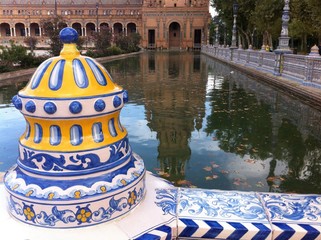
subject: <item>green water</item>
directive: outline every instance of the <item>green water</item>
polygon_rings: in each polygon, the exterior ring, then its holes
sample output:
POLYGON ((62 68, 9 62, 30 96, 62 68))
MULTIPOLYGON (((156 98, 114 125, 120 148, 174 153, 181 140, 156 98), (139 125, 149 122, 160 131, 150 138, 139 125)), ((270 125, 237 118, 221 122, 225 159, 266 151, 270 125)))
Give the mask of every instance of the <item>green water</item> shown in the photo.
MULTIPOLYGON (((275 90, 225 65, 197 53, 179 52, 147 52, 142 54, 104 64, 116 82, 129 92, 130 101, 125 106, 121 113, 121 121, 128 131, 129 140, 134 151, 142 157, 148 170, 165 178, 179 186, 209 188, 227 190, 287 192, 308 193, 321 193, 321 113, 287 94, 275 90)), ((13 107, 5 106, 24 83, 12 85, 0 87, 0 97, 2 104, 0 110, 0 171, 5 171, 15 162, 17 155, 17 140, 24 130, 24 119, 13 107)))

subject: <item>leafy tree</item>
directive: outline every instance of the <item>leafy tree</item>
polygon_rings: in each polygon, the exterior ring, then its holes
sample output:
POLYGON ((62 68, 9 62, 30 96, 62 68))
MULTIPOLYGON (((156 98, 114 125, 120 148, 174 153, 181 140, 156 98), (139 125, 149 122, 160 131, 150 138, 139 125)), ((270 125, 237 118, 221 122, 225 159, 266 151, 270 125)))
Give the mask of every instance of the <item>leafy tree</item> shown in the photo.
POLYGON ((33 53, 33 52, 38 42, 38 39, 36 37, 30 36, 28 38, 27 36, 24 40, 24 43, 30 48, 32 55, 33 53))
POLYGON ((315 42, 315 43, 321 45, 321 30, 320 26, 321 18, 321 7, 320 0, 303 0, 306 1, 310 9, 311 13, 311 22, 308 23, 308 25, 312 27, 313 31, 313 35, 317 38, 318 42, 319 43, 315 42))
POLYGON ((93 38, 94 38, 94 42, 96 51, 101 52, 101 51, 105 51, 107 48, 111 46, 112 35, 111 32, 110 28, 106 27, 101 27, 100 31, 98 33, 96 32, 93 38))
POLYGON ((124 51, 128 53, 129 52, 134 52, 139 50, 139 44, 141 37, 138 33, 132 33, 127 36, 123 35, 120 35, 115 38, 115 44, 124 51))
POLYGON ((24 47, 20 45, 16 45, 13 41, 10 41, 10 47, 8 47, 0 46, 1 51, 0 58, 1 65, 3 69, 7 69, 9 70, 13 68, 14 66, 19 65, 21 64, 21 60, 27 55, 27 49, 24 47))
POLYGON ((12 40, 10 43, 10 47, 8 47, 0 46, 0 72, 6 72, 21 68, 28 68, 37 66, 47 58, 48 57, 34 57, 31 53, 27 54, 27 50, 24 46, 18 45, 16 45, 12 40))
POLYGON ((275 0, 266 0, 262 1, 256 1, 256 6, 253 15, 252 22, 255 23, 256 28, 263 36, 263 44, 266 45, 273 46, 273 39, 277 40, 280 35, 282 22, 281 20, 283 7, 284 5, 283 1, 275 0))
POLYGON ((308 36, 313 34, 313 27, 311 23, 313 22, 311 18, 312 17, 311 10, 306 0, 292 0, 290 10, 291 8, 291 17, 292 19, 289 25, 289 28, 290 36, 296 39, 300 39, 300 42, 299 51, 303 52, 307 52, 306 46, 307 48, 307 40, 308 36))
POLYGON ((44 34, 49 37, 50 41, 50 52, 52 55, 57 56, 59 55, 62 48, 62 42, 60 41, 59 34, 62 29, 68 25, 66 24, 61 16, 55 16, 55 17, 43 20, 41 24, 42 25, 44 30, 44 34))

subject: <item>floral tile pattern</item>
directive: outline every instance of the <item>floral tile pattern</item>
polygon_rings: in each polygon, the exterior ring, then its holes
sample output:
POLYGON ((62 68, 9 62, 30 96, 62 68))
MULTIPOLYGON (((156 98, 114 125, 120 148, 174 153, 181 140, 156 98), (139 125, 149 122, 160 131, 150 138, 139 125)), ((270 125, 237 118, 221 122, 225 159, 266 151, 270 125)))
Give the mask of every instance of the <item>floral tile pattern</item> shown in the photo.
POLYGON ((264 209, 258 197, 255 193, 251 193, 231 191, 226 191, 199 189, 179 189, 178 196, 177 214, 178 220, 178 238, 183 239, 258 239, 262 240, 267 239, 272 239, 272 231, 264 209))
MULTIPOLYGON (((148 172, 146 176, 147 193, 141 204, 133 211, 121 218, 113 222, 76 230, 62 229, 51 229, 37 228, 14 220, 3 206, 6 204, 0 204, 0 224, 4 227, 5 232, 12 231, 12 235, 15 240, 24 240, 26 236, 33 240, 42 240, 37 236, 43 236, 40 232, 52 231, 52 237, 63 236, 62 240, 73 239, 72 235, 82 236, 78 239, 89 239, 87 235, 83 233, 90 229, 90 235, 94 234, 96 240, 103 239, 107 236, 115 239, 148 240, 152 239, 163 240, 213 239, 272 240, 321 240, 321 195, 310 195, 242 192, 199 189, 178 188, 148 172), (29 235, 19 234, 23 231, 28 231, 29 235)), ((4 196, 4 186, 0 183, 0 203, 5 201, 4 196)))
POLYGON ((179 218, 205 219, 209 220, 253 222, 267 223, 268 221, 263 207, 259 199, 255 193, 250 193, 242 192, 210 190, 192 189, 180 189, 179 194, 179 200, 177 212, 179 218))
POLYGON ((321 195, 308 195, 286 194, 260 193, 258 194, 262 199, 263 204, 267 211, 272 222, 294 223, 309 224, 321 224, 321 195))

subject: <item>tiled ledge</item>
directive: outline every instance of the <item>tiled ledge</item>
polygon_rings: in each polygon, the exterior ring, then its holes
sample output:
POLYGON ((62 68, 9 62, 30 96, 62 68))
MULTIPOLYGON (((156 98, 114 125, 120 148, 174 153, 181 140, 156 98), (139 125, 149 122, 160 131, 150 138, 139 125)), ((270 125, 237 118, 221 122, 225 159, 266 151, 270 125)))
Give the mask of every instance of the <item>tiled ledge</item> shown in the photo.
POLYGON ((146 180, 147 194, 143 202, 129 214, 112 222, 84 228, 62 229, 49 229, 36 227, 21 223, 9 216, 5 209, 4 186, 0 184, 0 220, 2 236, 9 236, 13 240, 49 240, 53 239, 66 240, 76 239, 81 240, 93 239, 98 240, 106 239, 121 240, 134 239, 141 240, 160 239, 164 240, 179 239, 251 239, 255 240, 272 239, 284 240, 289 239, 303 239, 308 240, 321 239, 321 195, 305 195, 228 191, 198 189, 175 188, 166 181, 147 172, 146 180))

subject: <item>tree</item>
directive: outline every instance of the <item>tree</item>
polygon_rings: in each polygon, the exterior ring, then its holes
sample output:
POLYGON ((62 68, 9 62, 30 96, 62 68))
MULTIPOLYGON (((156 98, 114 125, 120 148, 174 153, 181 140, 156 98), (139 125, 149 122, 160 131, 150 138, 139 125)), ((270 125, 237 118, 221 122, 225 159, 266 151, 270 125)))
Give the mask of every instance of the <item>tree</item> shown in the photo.
MULTIPOLYGON (((276 47, 278 43, 278 39, 281 31, 282 15, 284 4, 284 0, 236 0, 239 5, 239 10, 237 16, 237 28, 239 37, 242 45, 246 46, 251 43, 253 46, 254 32, 256 36, 256 41, 262 42, 263 44, 276 47)), ((321 30, 320 26, 321 18, 321 7, 320 0, 290 0, 290 11, 289 34, 291 38, 292 47, 297 48, 301 51, 306 52, 308 47, 312 47, 315 43, 321 45, 321 30)), ((218 15, 219 21, 221 26, 225 26, 225 28, 228 33, 232 31, 233 21, 233 13, 232 11, 234 0, 211 0, 211 6, 215 8, 218 15)), ((221 30, 220 31, 223 37, 222 28, 221 30)))
POLYGON ((24 47, 20 45, 16 45, 13 41, 10 41, 10 47, 8 47, 0 46, 1 52, 0 57, 2 68, 12 69, 15 65, 20 65, 21 63, 22 58, 26 56, 27 54, 27 49, 24 47))
POLYGON ((273 46, 273 39, 277 39, 280 35, 282 22, 281 20, 283 7, 284 5, 283 1, 277 0, 265 0, 263 1, 257 1, 256 4, 255 10, 253 14, 252 22, 255 23, 256 28, 263 36, 263 44, 266 45, 273 46))
POLYGON ((127 36, 123 35, 118 35, 115 39, 115 43, 117 47, 128 53, 130 52, 134 52, 139 50, 138 44, 139 44, 141 37, 138 33, 132 33, 127 36))
POLYGON ((30 37, 26 37, 24 40, 24 43, 29 47, 32 54, 33 54, 33 52, 38 42, 38 39, 32 36, 28 36, 30 37))
POLYGON ((42 25, 44 30, 44 34, 49 37, 50 41, 50 48, 51 46, 50 52, 52 55, 57 56, 59 55, 63 45, 61 41, 60 42, 59 34, 62 29, 68 25, 66 24, 61 16, 55 16, 55 17, 47 19, 46 19, 40 24, 42 25))
POLYGON ((31 53, 27 54, 27 50, 24 46, 20 45, 16 45, 12 40, 10 43, 10 47, 8 47, 0 46, 0 72, 6 72, 21 68, 27 68, 37 66, 47 58, 45 57, 34 57, 31 53))
POLYGON ((107 48, 111 46, 112 35, 111 32, 110 28, 104 26, 103 25, 98 33, 96 32, 94 36, 94 42, 96 51, 101 52, 101 51, 105 51, 107 48))

